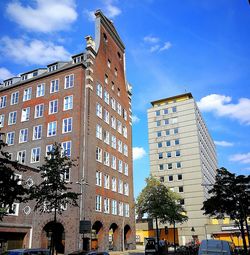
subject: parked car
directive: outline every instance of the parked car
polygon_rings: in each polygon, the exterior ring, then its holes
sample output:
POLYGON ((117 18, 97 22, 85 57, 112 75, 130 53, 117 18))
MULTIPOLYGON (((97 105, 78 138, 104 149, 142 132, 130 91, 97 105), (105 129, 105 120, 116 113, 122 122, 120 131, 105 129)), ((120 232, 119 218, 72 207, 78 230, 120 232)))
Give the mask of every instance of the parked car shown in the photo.
POLYGON ((154 255, 158 254, 158 250, 155 238, 146 238, 145 253, 145 255, 154 255))
POLYGON ((4 251, 4 255, 50 255, 50 251, 49 249, 37 248, 34 248, 30 249, 17 249, 9 250, 5 252, 4 251))
POLYGON ((91 251, 75 251, 67 255, 109 255, 109 253, 104 251, 105 252, 91 251))
POLYGON ((202 241, 199 248, 198 255, 234 255, 233 250, 229 242, 221 240, 217 240, 210 239, 206 240, 202 240, 202 241))

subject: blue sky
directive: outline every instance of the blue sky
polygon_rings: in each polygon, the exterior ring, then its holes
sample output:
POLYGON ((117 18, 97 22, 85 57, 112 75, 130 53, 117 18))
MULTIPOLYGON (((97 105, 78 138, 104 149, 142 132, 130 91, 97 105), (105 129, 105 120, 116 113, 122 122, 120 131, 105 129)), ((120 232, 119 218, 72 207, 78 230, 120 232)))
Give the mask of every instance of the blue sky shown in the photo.
POLYGON ((0 5, 1 14, 0 21, 0 80, 40 67, 57 60, 68 60, 70 56, 84 50, 86 34, 94 36, 94 27, 93 14, 96 9, 101 9, 105 15, 112 19, 126 47, 127 77, 133 88, 133 132, 135 197, 144 186, 144 180, 149 174, 147 122, 147 110, 150 106, 151 101, 187 92, 191 92, 198 103, 209 130, 217 146, 219 166, 223 166, 238 174, 250 174, 250 26, 250 6, 247 0, 140 0, 95 0, 89 1, 81 0, 37 0, 23 1, 1 0, 0 5))

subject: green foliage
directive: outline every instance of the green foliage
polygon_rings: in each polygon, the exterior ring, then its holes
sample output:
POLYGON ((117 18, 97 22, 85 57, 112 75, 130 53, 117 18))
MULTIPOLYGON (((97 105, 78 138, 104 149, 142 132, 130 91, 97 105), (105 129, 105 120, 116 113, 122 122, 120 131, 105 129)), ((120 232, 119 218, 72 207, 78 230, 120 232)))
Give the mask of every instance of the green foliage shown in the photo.
POLYGON ((176 202, 181 198, 175 193, 169 191, 167 187, 151 176, 146 179, 146 187, 142 190, 137 199, 136 208, 137 213, 141 218, 145 213, 151 218, 159 219, 163 223, 169 222, 170 224, 177 223, 182 223, 188 219, 186 215, 184 215, 185 211, 181 205, 176 202))
MULTIPOLYGON (((23 171, 22 167, 18 163, 17 161, 12 161, 9 154, 6 150, 7 144, 3 142, 2 138, 0 140, 0 220, 3 220, 3 217, 8 215, 8 213, 13 213, 12 207, 15 202, 20 202, 25 201, 28 190, 25 186, 25 183, 14 173, 17 171, 23 171)), ((3 137, 5 135, 2 133, 0 133, 0 136, 3 137)))
POLYGON ((65 206, 70 205, 74 206, 78 206, 77 202, 78 194, 74 192, 68 191, 71 189, 66 181, 64 177, 66 172, 74 165, 74 161, 72 160, 62 153, 61 144, 55 143, 51 152, 48 153, 48 157, 45 158, 45 163, 39 167, 41 175, 43 181, 39 184, 33 187, 33 193, 30 197, 36 201, 35 210, 39 210, 41 212, 47 212, 49 213, 53 211, 61 214, 64 210, 65 206))

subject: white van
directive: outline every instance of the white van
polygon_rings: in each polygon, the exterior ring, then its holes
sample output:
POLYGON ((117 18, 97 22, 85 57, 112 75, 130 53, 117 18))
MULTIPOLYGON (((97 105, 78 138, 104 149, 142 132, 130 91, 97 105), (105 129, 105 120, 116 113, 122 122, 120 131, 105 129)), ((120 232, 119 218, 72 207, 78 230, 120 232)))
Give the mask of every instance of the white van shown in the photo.
POLYGON ((233 251, 231 246, 229 242, 221 240, 216 240, 210 239, 208 240, 202 240, 201 244, 200 245, 198 255, 233 255, 233 251))

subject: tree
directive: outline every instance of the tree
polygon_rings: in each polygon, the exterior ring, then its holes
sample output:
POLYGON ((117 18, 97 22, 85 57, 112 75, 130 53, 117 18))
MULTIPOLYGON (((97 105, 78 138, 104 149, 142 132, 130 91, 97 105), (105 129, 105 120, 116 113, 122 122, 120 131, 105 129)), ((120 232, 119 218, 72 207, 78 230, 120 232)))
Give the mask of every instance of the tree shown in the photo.
POLYGON ((39 166, 41 177, 43 181, 39 184, 33 187, 33 193, 30 198, 35 199, 36 202, 34 210, 38 210, 42 213, 54 213, 54 226, 52 230, 51 245, 52 254, 54 254, 54 248, 56 244, 55 237, 55 228, 57 221, 57 213, 62 214, 65 209, 64 208, 69 205, 78 206, 77 199, 79 194, 74 192, 68 191, 71 189, 66 181, 64 177, 67 172, 74 164, 74 160, 72 160, 68 157, 62 151, 61 144, 55 143, 52 148, 52 150, 48 153, 48 157, 45 157, 45 163, 41 166, 39 166))
POLYGON ((9 153, 5 150, 7 145, 2 139, 5 133, 0 133, 0 190, 0 220, 2 221, 4 216, 6 216, 11 213, 14 213, 13 207, 15 202, 21 203, 27 199, 27 195, 29 190, 25 187, 25 183, 20 179, 19 175, 15 174, 16 171, 24 171, 23 167, 16 161, 12 161, 9 153))
POLYGON ((168 190, 166 186, 153 177, 152 176, 146 179, 146 187, 142 190, 137 199, 136 208, 137 214, 141 217, 146 213, 151 218, 155 219, 156 223, 157 242, 159 245, 158 219, 162 223, 167 223, 174 224, 174 228, 176 223, 181 223, 187 220, 189 218, 184 214, 185 210, 177 201, 181 199, 178 195, 168 190))
POLYGON ((215 217, 222 220, 225 216, 229 216, 231 220, 234 220, 239 226, 240 231, 242 236, 244 249, 245 254, 247 254, 247 245, 245 235, 244 224, 245 224, 249 241, 249 229, 247 221, 247 218, 250 214, 250 192, 249 188, 250 180, 250 176, 245 176, 241 175, 237 176, 226 169, 222 167, 223 168, 217 169, 217 173, 215 183, 209 193, 212 196, 205 201, 204 201, 202 210, 205 210, 205 214, 215 217))

